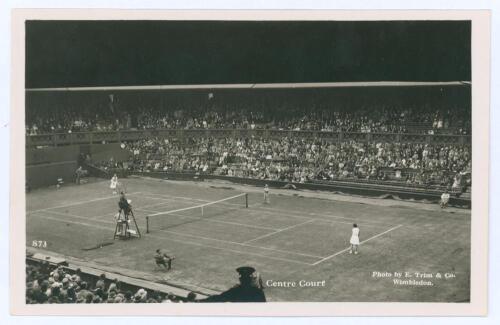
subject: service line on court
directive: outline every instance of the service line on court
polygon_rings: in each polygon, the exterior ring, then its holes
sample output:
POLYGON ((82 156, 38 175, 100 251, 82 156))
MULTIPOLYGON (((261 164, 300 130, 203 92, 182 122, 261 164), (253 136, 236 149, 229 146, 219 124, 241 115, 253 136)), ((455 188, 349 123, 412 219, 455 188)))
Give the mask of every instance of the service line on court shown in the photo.
POLYGON ((208 203, 212 201, 201 199, 191 198, 189 197, 175 196, 163 194, 159 194, 147 192, 143 192, 144 194, 154 196, 159 196, 167 200, 169 199, 172 200, 180 199, 187 200, 193 202, 193 201, 204 202, 208 203))
POLYGON ((304 222, 289 226, 290 227, 283 228, 279 230, 263 235, 244 242, 242 243, 245 244, 246 244, 260 239, 275 235, 276 234, 284 231, 289 230, 302 225, 316 221, 314 219, 310 219, 304 222))
MULTIPOLYGON (((168 195, 160 194, 149 193, 143 192, 144 194, 149 195, 155 196, 159 196, 162 198, 160 199, 169 200, 175 202, 179 202, 176 200, 181 199, 187 201, 191 202, 189 203, 197 204, 196 202, 212 203, 213 201, 201 199, 192 198, 186 197, 172 196, 168 195)), ((229 205, 241 207, 242 205, 234 203, 221 203, 225 205, 229 205)), ((150 197, 150 198, 155 199, 154 197, 150 197)), ((250 209, 251 205, 249 205, 250 209)), ((242 194, 244 193, 239 193, 242 194)), ((161 198, 156 198, 159 199, 161 198)))
MULTIPOLYGON (((333 221, 340 223, 345 223, 351 225, 357 221, 353 218, 343 217, 339 216, 322 214, 312 213, 305 213, 300 215, 296 212, 290 212, 286 210, 279 209, 266 207, 262 207, 254 206, 253 214, 259 212, 266 213, 272 215, 276 215, 293 218, 303 218, 301 219, 309 218, 309 219, 313 218, 319 221, 333 221), (350 222, 344 221, 334 221, 338 219, 343 220, 350 220, 350 222), (317 216, 321 217, 323 218, 318 218, 317 216)), ((366 226, 381 227, 385 228, 390 225, 380 223, 368 222, 361 220, 356 223, 361 224, 366 226)))
MULTIPOLYGON (((360 245, 374 239, 379 237, 394 230, 399 228, 403 226, 403 225, 400 224, 387 230, 383 232, 373 236, 365 240, 360 242, 360 245)), ((312 264, 314 266, 332 258, 350 250, 351 248, 349 247, 347 248, 342 250, 324 258, 312 264)))

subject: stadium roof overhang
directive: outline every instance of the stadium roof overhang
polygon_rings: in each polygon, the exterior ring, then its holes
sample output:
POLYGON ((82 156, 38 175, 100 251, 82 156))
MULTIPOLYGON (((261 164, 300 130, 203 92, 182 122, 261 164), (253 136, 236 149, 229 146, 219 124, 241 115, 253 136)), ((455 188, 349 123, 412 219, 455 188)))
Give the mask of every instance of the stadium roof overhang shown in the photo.
POLYGON ((191 85, 160 85, 138 86, 120 86, 98 87, 72 87, 50 88, 30 88, 25 90, 30 92, 43 91, 41 92, 54 91, 98 91, 155 90, 205 90, 228 89, 288 89, 311 88, 338 88, 361 87, 412 87, 425 86, 429 87, 436 86, 470 86, 472 82, 466 81, 432 82, 417 82, 395 81, 379 81, 375 82, 333 82, 311 83, 272 83, 250 84, 213 84, 191 85))

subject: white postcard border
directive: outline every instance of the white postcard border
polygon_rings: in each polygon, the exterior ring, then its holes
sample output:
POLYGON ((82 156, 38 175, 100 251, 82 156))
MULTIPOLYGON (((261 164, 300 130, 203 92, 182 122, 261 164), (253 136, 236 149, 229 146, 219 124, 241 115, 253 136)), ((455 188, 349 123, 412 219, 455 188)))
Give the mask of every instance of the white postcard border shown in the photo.
POLYGON ((487 314, 488 262, 488 211, 489 175, 489 111, 490 89, 490 12, 486 10, 361 10, 357 11, 257 10, 252 11, 218 10, 191 11, 187 10, 163 10, 53 9, 17 9, 12 12, 11 130, 10 260, 11 304, 10 308, 12 315, 181 315, 200 316, 204 315, 241 316, 448 316, 478 316, 487 314), (472 140, 473 166, 471 241, 471 303, 286 303, 276 302, 261 304, 252 303, 242 304, 112 304, 92 305, 91 309, 86 305, 25 305, 25 212, 24 177, 25 145, 24 122, 24 78, 25 74, 24 31, 24 21, 29 19, 70 20, 79 19, 102 20, 110 19, 157 20, 167 19, 184 20, 472 20, 472 88, 473 136, 472 140))

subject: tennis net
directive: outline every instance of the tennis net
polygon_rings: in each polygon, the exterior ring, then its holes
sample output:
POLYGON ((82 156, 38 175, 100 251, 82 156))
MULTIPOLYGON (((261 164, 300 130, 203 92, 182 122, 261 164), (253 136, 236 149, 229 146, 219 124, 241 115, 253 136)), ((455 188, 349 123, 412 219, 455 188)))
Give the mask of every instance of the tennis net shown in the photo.
POLYGON ((248 208, 248 193, 243 193, 234 196, 211 202, 204 203, 199 205, 150 214, 146 216, 146 233, 156 230, 166 229, 202 220, 219 216, 230 216, 238 210, 248 208))

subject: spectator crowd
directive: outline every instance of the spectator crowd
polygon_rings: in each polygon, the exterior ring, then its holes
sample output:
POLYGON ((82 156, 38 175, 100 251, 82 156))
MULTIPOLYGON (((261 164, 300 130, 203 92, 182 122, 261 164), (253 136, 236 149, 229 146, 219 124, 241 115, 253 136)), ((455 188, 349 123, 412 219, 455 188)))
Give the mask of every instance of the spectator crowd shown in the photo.
POLYGON ((301 108, 294 107, 252 108, 240 109, 236 108, 218 107, 160 109, 156 108, 113 109, 98 107, 91 107, 81 110, 41 110, 33 109, 27 110, 26 135, 35 135, 47 133, 67 133, 87 131, 99 131, 157 129, 226 129, 234 128, 247 129, 310 130, 318 131, 378 133, 453 134, 470 134, 471 124, 470 109, 457 107, 442 109, 427 107, 409 107, 378 105, 348 109, 344 108, 332 109, 317 108, 313 106, 301 108))
POLYGON ((195 301, 196 294, 190 293, 186 299, 169 294, 138 288, 136 291, 131 289, 132 287, 115 279, 111 280, 106 278, 105 274, 94 280, 86 274, 82 273, 80 269, 72 272, 63 267, 54 267, 47 264, 27 264, 26 271, 26 304, 81 303, 178 303, 195 301))
POLYGON ((471 163, 471 151, 469 146, 456 144, 444 145, 387 142, 371 143, 352 141, 337 143, 316 139, 294 138, 284 137, 279 139, 253 138, 192 138, 181 140, 176 140, 161 138, 151 138, 122 144, 122 148, 129 151, 129 160, 124 162, 113 161, 97 162, 99 166, 105 169, 122 168, 130 171, 149 172, 159 171, 170 172, 188 172, 250 178, 304 183, 309 182, 340 180, 362 180, 393 181, 410 185, 429 186, 433 185, 444 186, 457 189, 470 183, 471 163))
POLYGON ((26 269, 26 304, 60 304, 79 303, 83 304, 110 303, 159 303, 210 302, 266 302, 262 278, 253 267, 243 266, 236 269, 239 274, 239 283, 221 293, 198 299, 196 293, 190 291, 184 298, 175 295, 138 287, 115 279, 109 280, 104 273, 97 277, 84 273, 79 268, 72 272, 68 267, 51 265, 47 261, 27 262, 26 269))

